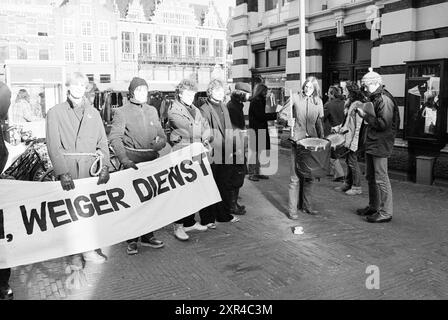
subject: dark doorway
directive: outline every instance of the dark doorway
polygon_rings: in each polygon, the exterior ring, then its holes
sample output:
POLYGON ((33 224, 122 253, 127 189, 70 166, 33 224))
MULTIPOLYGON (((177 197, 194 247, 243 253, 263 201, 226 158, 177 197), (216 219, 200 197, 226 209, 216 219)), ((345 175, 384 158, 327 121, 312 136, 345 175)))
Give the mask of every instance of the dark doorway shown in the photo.
POLYGON ((325 94, 328 90, 329 86, 349 80, 354 81, 360 81, 364 75, 368 72, 368 69, 371 65, 371 54, 372 44, 370 40, 370 34, 367 30, 351 34, 343 38, 337 38, 335 37, 323 39, 323 89, 325 94))

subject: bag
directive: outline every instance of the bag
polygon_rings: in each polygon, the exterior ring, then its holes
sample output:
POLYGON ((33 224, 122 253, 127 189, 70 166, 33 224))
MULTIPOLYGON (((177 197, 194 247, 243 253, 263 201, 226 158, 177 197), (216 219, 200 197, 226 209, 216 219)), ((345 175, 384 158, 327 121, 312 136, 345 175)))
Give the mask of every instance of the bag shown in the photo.
POLYGON ((326 139, 330 141, 331 145, 331 158, 333 159, 337 159, 344 158, 350 151, 350 149, 345 146, 345 136, 342 134, 331 134, 326 137, 326 139))
POLYGON ((296 154, 295 160, 295 170, 298 177, 302 179, 307 179, 322 178, 326 176, 330 165, 330 141, 324 139, 314 138, 307 138, 300 141, 295 145, 294 150, 296 154))

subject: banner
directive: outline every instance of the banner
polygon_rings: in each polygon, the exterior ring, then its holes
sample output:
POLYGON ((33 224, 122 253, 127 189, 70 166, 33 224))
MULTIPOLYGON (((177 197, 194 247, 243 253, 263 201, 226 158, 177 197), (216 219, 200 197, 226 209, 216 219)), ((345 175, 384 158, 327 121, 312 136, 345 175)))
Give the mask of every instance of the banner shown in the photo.
POLYGON ((206 150, 201 143, 197 143, 153 161, 139 164, 139 170, 130 169, 111 174, 111 178, 108 184, 97 186, 97 178, 75 180, 75 189, 67 192, 63 190, 59 182, 29 182, 9 180, 0 180, 0 269, 35 263, 110 246, 161 228, 198 211, 221 200, 207 157, 206 150))

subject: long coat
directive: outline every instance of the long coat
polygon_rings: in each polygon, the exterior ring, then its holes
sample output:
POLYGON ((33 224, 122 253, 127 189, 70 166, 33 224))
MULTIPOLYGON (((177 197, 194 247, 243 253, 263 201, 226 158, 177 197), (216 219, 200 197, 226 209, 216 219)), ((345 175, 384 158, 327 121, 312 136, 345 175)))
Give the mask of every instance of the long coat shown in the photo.
POLYGON ((260 151, 262 150, 258 140, 258 133, 260 129, 265 130, 266 136, 266 150, 270 150, 270 137, 268 127, 268 121, 277 120, 277 113, 266 113, 266 99, 259 97, 254 99, 250 102, 249 111, 249 128, 254 129, 257 135, 257 150, 260 151))
POLYGON ((67 153, 94 153, 99 149, 104 156, 104 165, 110 166, 110 158, 107 139, 103 123, 99 113, 93 106, 84 99, 82 103, 85 109, 84 115, 81 121, 76 118, 75 111, 67 101, 55 106, 48 111, 46 122, 46 139, 48 151, 56 176, 67 173, 71 174, 72 178, 77 179, 90 177, 90 168, 96 157, 86 156, 66 156, 67 153))
POLYGON ((168 111, 168 122, 169 140, 173 151, 183 148, 195 142, 203 142, 206 140, 210 140, 211 134, 209 123, 207 121, 202 115, 199 109, 193 105, 192 107, 194 111, 195 115, 194 117, 184 105, 176 99, 168 111))

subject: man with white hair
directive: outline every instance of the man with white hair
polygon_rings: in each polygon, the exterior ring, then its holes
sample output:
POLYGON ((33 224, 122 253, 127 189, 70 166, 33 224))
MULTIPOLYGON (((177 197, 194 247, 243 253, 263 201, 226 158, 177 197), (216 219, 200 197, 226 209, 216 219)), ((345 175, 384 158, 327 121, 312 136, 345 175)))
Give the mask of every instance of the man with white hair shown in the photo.
MULTIPOLYGON (((99 156, 103 159, 103 165, 99 172, 98 184, 106 184, 109 180, 109 174, 110 158, 107 139, 103 123, 99 113, 85 96, 89 80, 84 74, 78 72, 71 75, 67 82, 68 92, 67 101, 55 106, 48 111, 46 122, 46 139, 49 155, 56 175, 61 183, 63 189, 67 191, 75 189, 74 179, 90 178, 91 167, 99 156)), ((106 259, 95 251, 83 253, 84 260, 96 263, 103 263, 106 259)))
POLYGON ((398 108, 394 98, 388 91, 383 88, 381 76, 370 68, 368 73, 362 78, 362 83, 367 92, 369 99, 373 104, 373 110, 358 108, 357 112, 364 120, 367 125, 365 136, 364 148, 366 156, 366 177, 368 181, 369 189, 369 204, 366 208, 357 210, 358 215, 365 216, 367 221, 373 223, 382 223, 392 221, 393 209, 392 191, 388 173, 388 159, 392 153, 396 134, 399 128, 400 120, 398 108))

